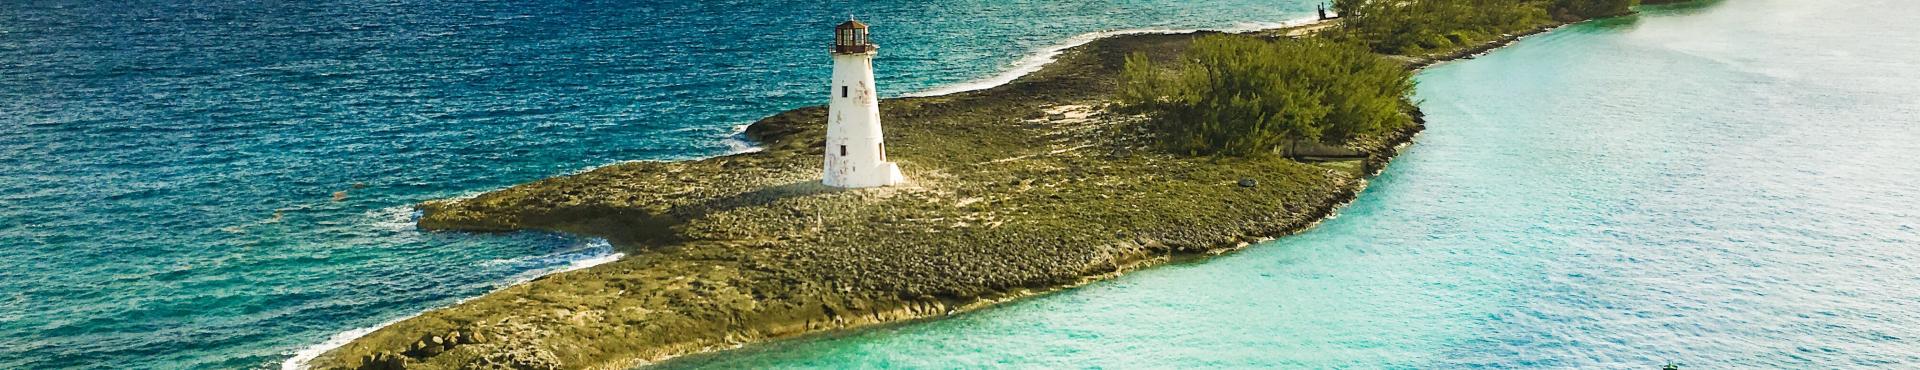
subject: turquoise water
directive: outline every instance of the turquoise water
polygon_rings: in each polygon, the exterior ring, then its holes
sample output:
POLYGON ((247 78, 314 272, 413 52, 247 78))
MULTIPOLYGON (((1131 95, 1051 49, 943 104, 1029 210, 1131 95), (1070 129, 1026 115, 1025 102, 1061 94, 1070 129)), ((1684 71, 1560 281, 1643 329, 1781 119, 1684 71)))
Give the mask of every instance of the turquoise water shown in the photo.
POLYGON ((1652 369, 1673 360, 1687 368, 1920 368, 1920 180, 1920 44, 1911 40, 1920 30, 1920 3, 1899 0, 1829 2, 1749 0, 1653 9, 1641 16, 1579 25, 1535 37, 1478 59, 1437 66, 1418 76, 1430 128, 1341 215, 1306 233, 1210 260, 1151 269, 1065 292, 940 320, 767 345, 677 360, 670 367, 1082 368, 1515 368, 1652 369))
POLYGON ((1313 10, 1308 1, 899 1, 837 2, 803 1, 459 2, 438 0, 213 2, 182 0, 108 2, 12 1, 0 7, 0 369, 81 368, 272 368, 349 330, 368 328, 551 271, 607 259, 612 252, 604 243, 548 234, 481 235, 416 232, 410 203, 463 195, 626 160, 684 159, 747 150, 735 134, 739 126, 773 113, 824 102, 831 26, 855 14, 875 25, 882 93, 893 95, 992 84, 995 76, 1033 66, 1047 49, 1103 32, 1131 29, 1254 28, 1305 17, 1313 10))

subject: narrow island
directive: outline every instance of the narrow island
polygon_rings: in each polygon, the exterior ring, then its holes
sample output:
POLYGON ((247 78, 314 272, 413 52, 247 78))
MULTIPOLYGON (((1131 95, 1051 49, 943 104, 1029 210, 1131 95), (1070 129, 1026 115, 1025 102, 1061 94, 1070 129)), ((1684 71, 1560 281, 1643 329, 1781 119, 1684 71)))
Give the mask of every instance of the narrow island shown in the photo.
POLYGON ((1472 55, 1569 22, 1628 13, 1631 0, 1546 0, 1514 2, 1471 0, 1363 1, 1333 3, 1334 20, 1250 33, 1136 34, 1106 38, 1067 50, 1046 67, 1000 87, 941 96, 887 99, 879 103, 888 156, 907 180, 894 186, 848 189, 821 184, 827 107, 798 108, 756 121, 745 131, 764 151, 682 162, 627 162, 458 199, 424 202, 423 229, 485 232, 543 230, 607 238, 627 255, 619 261, 544 277, 392 324, 320 355, 305 366, 326 369, 623 369, 684 355, 811 333, 941 316, 1085 283, 1178 258, 1219 254, 1310 227, 1353 198, 1424 126, 1418 108, 1410 100, 1412 70, 1431 63, 1472 55))

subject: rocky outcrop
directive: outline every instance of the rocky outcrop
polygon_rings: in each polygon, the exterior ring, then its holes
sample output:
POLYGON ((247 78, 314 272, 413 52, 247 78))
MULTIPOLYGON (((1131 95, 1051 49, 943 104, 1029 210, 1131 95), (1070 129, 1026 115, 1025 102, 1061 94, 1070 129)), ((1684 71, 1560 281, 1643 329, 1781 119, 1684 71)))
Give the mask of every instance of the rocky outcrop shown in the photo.
POLYGON ((1077 284, 1178 257, 1217 254, 1311 226, 1349 200, 1421 127, 1416 126, 1350 143, 1351 159, 1310 164, 1277 158, 1197 158, 1164 152, 1141 127, 1139 117, 1103 111, 1125 56, 1138 51, 1166 61, 1182 53, 1195 35, 1122 35, 1068 50, 1054 64, 1002 87, 947 96, 885 100, 882 104, 891 157, 914 182, 900 187, 842 191, 817 184, 823 108, 794 109, 753 123, 746 134, 762 143, 764 151, 694 161, 623 163, 456 200, 428 202, 420 227, 437 230, 497 231, 535 229, 603 236, 628 253, 628 258, 591 268, 544 277, 386 327, 321 356, 311 364, 319 368, 376 369, 481 369, 622 368, 670 357, 809 333, 943 315, 1077 284))

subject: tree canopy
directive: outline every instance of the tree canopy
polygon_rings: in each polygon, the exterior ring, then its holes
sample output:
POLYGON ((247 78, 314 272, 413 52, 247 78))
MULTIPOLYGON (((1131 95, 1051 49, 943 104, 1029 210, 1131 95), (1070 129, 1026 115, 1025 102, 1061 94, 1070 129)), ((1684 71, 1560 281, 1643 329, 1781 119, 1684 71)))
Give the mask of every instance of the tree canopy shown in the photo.
POLYGON ((1171 68, 1162 68, 1141 53, 1129 57, 1121 74, 1121 103, 1155 114, 1151 124, 1171 149, 1192 154, 1243 155, 1286 153, 1290 145, 1302 142, 1342 143, 1357 136, 1401 128, 1412 122, 1403 109, 1414 85, 1408 69, 1356 45, 1318 39, 1272 41, 1249 36, 1217 35, 1200 38, 1171 68))
POLYGON ((1413 55, 1457 49, 1554 23, 1627 13, 1639 0, 1335 0, 1334 8, 1343 23, 1321 36, 1299 39, 1271 40, 1239 35, 1214 35, 1201 38, 1176 62, 1162 67, 1142 53, 1128 57, 1121 75, 1120 103, 1153 114, 1152 126, 1171 149, 1192 154, 1234 155, 1291 154, 1293 146, 1307 142, 1339 144, 1357 137, 1405 127, 1413 120, 1405 112, 1414 85, 1410 70, 1378 54, 1413 55))

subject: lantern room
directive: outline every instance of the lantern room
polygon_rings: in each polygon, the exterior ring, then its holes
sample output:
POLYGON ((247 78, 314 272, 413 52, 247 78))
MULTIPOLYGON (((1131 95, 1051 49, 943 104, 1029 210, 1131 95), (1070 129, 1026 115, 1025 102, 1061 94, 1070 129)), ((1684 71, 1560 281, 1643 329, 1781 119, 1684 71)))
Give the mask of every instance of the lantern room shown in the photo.
POLYGON ((868 26, 861 22, 851 19, 835 27, 835 53, 844 54, 857 54, 871 52, 876 49, 868 37, 868 26))

